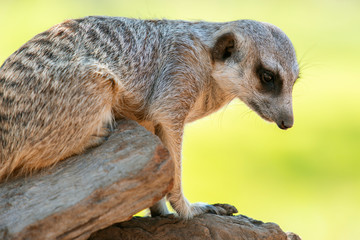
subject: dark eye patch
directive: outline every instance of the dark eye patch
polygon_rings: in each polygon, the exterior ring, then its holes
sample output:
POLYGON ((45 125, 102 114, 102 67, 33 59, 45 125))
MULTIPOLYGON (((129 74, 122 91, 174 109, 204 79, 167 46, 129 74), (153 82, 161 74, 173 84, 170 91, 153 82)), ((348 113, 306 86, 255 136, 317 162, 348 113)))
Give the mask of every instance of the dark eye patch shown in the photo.
POLYGON ((257 88, 260 92, 275 95, 280 95, 282 88, 283 82, 279 74, 278 73, 265 68, 262 64, 260 64, 256 67, 255 71, 260 83, 257 87, 257 88))

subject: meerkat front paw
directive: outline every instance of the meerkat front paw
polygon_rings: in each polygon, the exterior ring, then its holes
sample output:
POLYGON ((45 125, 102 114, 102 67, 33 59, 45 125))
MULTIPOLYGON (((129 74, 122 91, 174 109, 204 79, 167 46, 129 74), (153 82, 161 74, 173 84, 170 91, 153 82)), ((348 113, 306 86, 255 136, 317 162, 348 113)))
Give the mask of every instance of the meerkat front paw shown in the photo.
POLYGON ((222 215, 231 216, 236 213, 238 213, 238 210, 233 205, 227 204, 222 204, 219 203, 211 205, 217 209, 217 213, 215 214, 222 215))
POLYGON ((232 216, 233 214, 238 212, 236 208, 234 206, 227 204, 215 204, 211 205, 206 203, 198 202, 199 203, 194 203, 190 205, 190 207, 191 211, 190 211, 186 214, 180 216, 189 219, 195 216, 200 215, 206 213, 210 213, 220 215, 232 216))
POLYGON ((198 202, 190 205, 191 212, 193 216, 191 217, 205 213, 210 213, 217 214, 218 212, 217 208, 214 206, 206 203, 198 202))
POLYGON ((194 214, 197 215, 204 213, 210 213, 220 215, 225 215, 230 216, 238 212, 236 208, 234 206, 227 204, 219 204, 219 203, 211 205, 204 203, 195 203, 191 205, 191 208, 196 212, 201 212, 198 214, 194 214))

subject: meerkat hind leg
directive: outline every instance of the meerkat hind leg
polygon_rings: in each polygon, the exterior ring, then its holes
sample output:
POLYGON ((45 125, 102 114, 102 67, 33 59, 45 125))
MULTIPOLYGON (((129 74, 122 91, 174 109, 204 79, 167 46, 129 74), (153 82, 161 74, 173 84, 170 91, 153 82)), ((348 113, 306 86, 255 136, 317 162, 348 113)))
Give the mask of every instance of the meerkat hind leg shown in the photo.
POLYGON ((165 197, 163 198, 152 206, 153 207, 150 207, 151 216, 153 217, 158 216, 165 216, 171 214, 167 207, 166 203, 166 199, 165 197))

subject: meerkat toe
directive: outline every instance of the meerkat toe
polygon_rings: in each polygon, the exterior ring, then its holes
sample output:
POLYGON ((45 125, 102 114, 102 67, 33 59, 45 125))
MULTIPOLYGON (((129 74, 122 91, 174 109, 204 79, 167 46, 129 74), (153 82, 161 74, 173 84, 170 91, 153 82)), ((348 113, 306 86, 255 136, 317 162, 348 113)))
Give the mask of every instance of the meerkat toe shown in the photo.
POLYGON ((220 213, 218 208, 213 206, 214 205, 208 205, 204 207, 204 211, 205 209, 204 213, 208 213, 215 214, 219 215, 220 213))
POLYGON ((197 215, 204 213, 208 213, 227 216, 232 216, 233 214, 238 212, 238 210, 233 206, 229 204, 221 204, 219 203, 211 205, 204 203, 195 203, 191 206, 194 213, 194 216, 197 215))
POLYGON ((233 206, 229 204, 222 204, 219 203, 211 205, 213 206, 217 209, 218 213, 216 214, 222 215, 231 216, 235 213, 238 213, 238 210, 233 206))
POLYGON ((197 203, 193 203, 191 206, 192 211, 194 216, 199 215, 205 213, 219 214, 218 208, 212 205, 205 203, 199 202, 197 203))

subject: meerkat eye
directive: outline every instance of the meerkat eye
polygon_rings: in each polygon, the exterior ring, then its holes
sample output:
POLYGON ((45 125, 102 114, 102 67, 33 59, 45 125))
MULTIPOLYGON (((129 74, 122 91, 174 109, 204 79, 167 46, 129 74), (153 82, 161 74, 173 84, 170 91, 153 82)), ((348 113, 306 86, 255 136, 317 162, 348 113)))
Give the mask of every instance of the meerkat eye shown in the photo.
POLYGON ((261 80, 265 83, 270 83, 274 82, 275 78, 275 76, 272 72, 268 71, 264 71, 261 75, 261 80))

